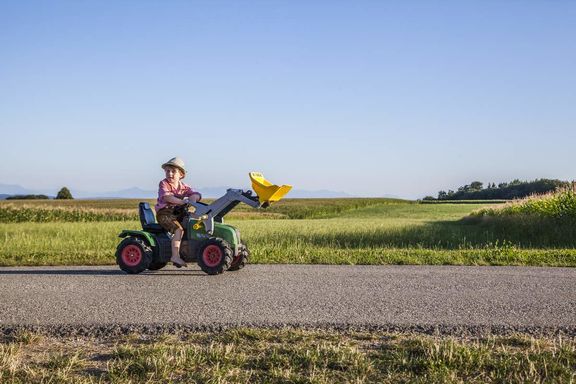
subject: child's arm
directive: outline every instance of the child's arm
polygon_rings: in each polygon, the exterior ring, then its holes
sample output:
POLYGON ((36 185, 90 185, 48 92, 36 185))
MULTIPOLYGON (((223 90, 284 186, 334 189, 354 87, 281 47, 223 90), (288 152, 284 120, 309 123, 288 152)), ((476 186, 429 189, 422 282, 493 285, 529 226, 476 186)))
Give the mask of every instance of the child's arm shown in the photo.
MULTIPOLYGON (((174 195, 174 194, 168 183, 164 179, 159 183, 158 200, 160 207, 164 207, 167 205, 173 205, 171 206, 182 205, 187 203, 187 197, 180 198, 174 195)), ((184 194, 184 196, 187 196, 187 190, 184 194)))
POLYGON ((185 199, 188 198, 188 200, 192 202, 196 202, 200 201, 202 197, 200 193, 196 191, 193 190, 190 186, 186 185, 185 186, 186 188, 185 197, 186 195, 185 199))
POLYGON ((197 202, 201 200, 201 194, 198 192, 194 191, 190 196, 184 198, 192 202, 197 202))
POLYGON ((164 195, 164 201, 173 205, 181 205, 187 203, 187 198, 180 199, 173 195, 164 195))

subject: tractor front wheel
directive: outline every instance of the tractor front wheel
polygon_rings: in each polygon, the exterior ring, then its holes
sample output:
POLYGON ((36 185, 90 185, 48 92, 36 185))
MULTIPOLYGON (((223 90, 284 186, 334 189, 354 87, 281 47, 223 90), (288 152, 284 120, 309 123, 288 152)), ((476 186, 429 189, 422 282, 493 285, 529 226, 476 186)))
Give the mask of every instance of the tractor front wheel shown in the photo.
POLYGON ((127 237, 117 246, 116 257, 117 263, 122 270, 130 274, 137 274, 147 269, 150 265, 152 261, 152 256, 153 252, 146 242, 141 239, 134 237, 127 237))
POLYGON ((211 275, 221 274, 229 268, 232 262, 232 258, 233 252, 228 242, 220 238, 213 237, 205 240, 198 246, 197 255, 198 264, 203 271, 208 274, 211 275))

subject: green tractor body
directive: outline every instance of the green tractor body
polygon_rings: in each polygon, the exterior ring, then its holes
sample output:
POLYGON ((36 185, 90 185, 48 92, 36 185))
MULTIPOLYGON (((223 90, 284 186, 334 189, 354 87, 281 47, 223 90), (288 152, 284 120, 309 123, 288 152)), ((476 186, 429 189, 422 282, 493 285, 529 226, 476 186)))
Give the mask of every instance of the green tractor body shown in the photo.
MULTIPOLYGON (((215 223, 215 228, 213 236, 221 238, 225 240, 235 249, 241 244, 239 229, 227 224, 215 223)), ((159 242, 161 243, 164 236, 161 236, 160 242, 157 239, 157 233, 152 233, 145 230, 123 230, 119 235, 120 238, 131 237, 142 238, 150 247, 157 247, 159 242)), ((188 222, 185 233, 188 235, 184 237, 183 241, 187 241, 193 244, 197 244, 206 239, 212 237, 202 228, 194 229, 195 224, 188 222)), ((139 204, 148 204, 142 202, 139 204)))

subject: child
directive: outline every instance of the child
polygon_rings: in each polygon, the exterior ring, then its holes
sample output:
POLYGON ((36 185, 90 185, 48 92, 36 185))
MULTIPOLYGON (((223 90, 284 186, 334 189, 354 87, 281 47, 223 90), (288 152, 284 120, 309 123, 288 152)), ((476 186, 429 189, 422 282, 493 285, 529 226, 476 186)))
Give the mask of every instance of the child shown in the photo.
POLYGON ((180 256, 180 245, 184 231, 182 225, 174 213, 174 207, 185 204, 188 202, 198 202, 201 198, 201 194, 182 182, 181 181, 185 176, 186 172, 183 160, 176 156, 161 166, 165 171, 166 178, 160 181, 157 202, 155 206, 157 222, 164 228, 173 234, 171 242, 172 255, 171 262, 178 268, 188 266, 180 256))

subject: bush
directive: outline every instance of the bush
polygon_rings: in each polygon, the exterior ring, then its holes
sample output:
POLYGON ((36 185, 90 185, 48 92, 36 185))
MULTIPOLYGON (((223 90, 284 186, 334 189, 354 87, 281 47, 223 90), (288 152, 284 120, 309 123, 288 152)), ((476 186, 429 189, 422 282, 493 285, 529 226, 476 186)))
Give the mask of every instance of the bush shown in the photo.
POLYGON ((45 199, 49 199, 49 197, 45 195, 16 195, 12 196, 6 197, 6 200, 26 200, 45 199))

